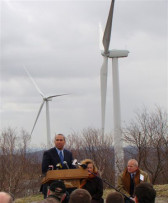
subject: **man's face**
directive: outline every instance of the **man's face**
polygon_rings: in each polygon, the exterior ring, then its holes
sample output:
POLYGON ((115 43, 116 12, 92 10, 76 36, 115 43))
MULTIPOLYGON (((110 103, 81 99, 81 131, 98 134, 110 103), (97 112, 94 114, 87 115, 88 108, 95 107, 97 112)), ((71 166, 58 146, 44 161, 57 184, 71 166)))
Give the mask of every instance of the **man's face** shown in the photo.
POLYGON ((127 165, 127 169, 129 173, 134 173, 138 168, 135 163, 134 161, 129 161, 127 165))
POLYGON ((61 135, 56 135, 55 140, 55 147, 59 149, 60 150, 62 150, 65 144, 65 140, 63 136, 61 135))

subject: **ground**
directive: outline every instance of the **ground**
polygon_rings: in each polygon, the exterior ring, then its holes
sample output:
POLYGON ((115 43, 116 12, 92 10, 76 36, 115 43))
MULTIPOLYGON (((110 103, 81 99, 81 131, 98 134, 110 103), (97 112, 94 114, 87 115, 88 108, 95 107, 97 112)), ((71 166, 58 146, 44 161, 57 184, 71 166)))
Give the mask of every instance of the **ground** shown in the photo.
POLYGON ((168 197, 160 197, 156 198, 156 199, 155 203, 167 203, 168 201, 168 197))
MULTIPOLYGON (((168 203, 168 184, 164 185, 155 185, 154 188, 155 188, 157 193, 157 197, 155 203, 168 203)), ((35 202, 39 201, 43 199, 43 197, 40 193, 40 195, 36 195, 27 197, 24 198, 16 199, 15 203, 37 203, 35 202)), ((104 199, 105 199, 108 193, 112 191, 111 189, 106 189, 108 190, 104 190, 104 196, 103 194, 104 199)))

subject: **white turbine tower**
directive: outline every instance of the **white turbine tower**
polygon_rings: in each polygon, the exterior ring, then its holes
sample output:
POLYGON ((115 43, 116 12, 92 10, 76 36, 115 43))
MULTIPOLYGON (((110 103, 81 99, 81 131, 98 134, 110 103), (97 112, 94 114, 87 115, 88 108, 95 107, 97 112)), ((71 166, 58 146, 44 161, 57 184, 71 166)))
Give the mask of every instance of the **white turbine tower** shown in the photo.
POLYGON ((109 50, 110 39, 111 37, 112 21, 113 17, 114 5, 115 0, 112 0, 109 12, 109 14, 104 33, 103 38, 103 43, 104 51, 102 51, 103 61, 103 63, 100 72, 101 92, 101 101, 102 121, 102 133, 104 136, 105 118, 106 101, 107 83, 108 62, 108 58, 112 58, 112 70, 113 90, 113 102, 114 132, 114 143, 115 163, 115 170, 117 174, 119 171, 119 165, 120 163, 120 168, 123 168, 124 159, 123 146, 122 140, 121 125, 120 101, 119 84, 118 60, 118 58, 129 56, 128 55, 129 51, 125 50, 109 50))
POLYGON ((61 96, 68 95, 68 94, 50 95, 48 96, 43 93, 37 85, 26 68, 25 66, 24 68, 28 76, 41 96, 43 100, 41 104, 36 118, 32 129, 31 134, 31 136, 33 132, 35 127, 40 114, 45 102, 46 102, 46 120, 47 136, 47 148, 50 148, 51 146, 51 142, 50 127, 50 123, 49 108, 49 101, 52 101, 52 98, 61 96))

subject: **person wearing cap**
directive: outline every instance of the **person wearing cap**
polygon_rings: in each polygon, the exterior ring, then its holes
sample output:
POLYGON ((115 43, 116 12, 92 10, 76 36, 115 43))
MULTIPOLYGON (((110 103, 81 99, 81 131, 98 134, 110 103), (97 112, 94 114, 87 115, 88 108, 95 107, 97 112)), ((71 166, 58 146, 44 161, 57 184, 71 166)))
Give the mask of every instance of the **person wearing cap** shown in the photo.
POLYGON ((44 200, 39 202, 40 203, 61 203, 65 200, 66 196, 66 188, 63 181, 59 180, 55 180, 57 181, 52 182, 50 185, 48 193, 48 197, 44 200))

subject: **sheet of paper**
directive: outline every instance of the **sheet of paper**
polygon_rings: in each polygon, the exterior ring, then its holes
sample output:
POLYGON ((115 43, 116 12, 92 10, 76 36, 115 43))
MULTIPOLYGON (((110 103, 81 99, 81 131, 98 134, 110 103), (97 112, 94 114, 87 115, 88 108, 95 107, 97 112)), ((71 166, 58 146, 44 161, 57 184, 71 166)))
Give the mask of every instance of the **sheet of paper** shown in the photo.
POLYGON ((144 175, 140 174, 140 180, 143 181, 144 181, 144 175))

